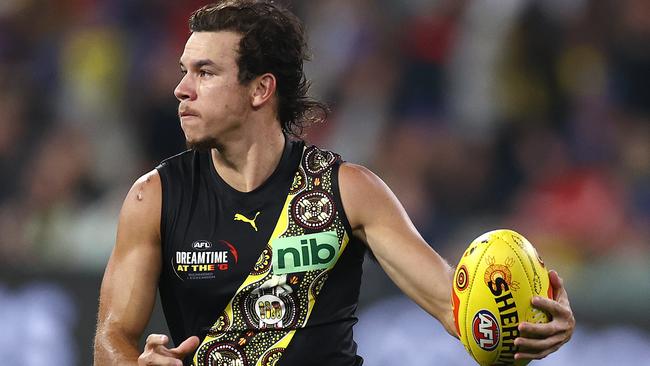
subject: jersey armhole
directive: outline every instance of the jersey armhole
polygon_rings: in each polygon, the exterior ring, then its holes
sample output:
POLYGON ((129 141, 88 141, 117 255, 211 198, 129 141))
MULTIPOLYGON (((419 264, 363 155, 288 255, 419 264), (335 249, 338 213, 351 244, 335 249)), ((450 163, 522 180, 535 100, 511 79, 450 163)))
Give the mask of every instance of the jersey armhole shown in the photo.
POLYGON ((347 233, 349 238, 352 239, 353 235, 352 229, 347 217, 342 201, 339 184, 339 170, 340 166, 345 162, 343 161, 338 161, 332 168, 332 182, 334 194, 334 199, 336 204, 338 208, 338 213, 341 217, 345 230, 347 233))
POLYGON ((155 167, 159 175, 161 184, 161 202, 160 225, 160 234, 161 256, 161 262, 164 257, 165 242, 166 232, 166 218, 168 201, 166 198, 168 187, 167 177, 162 170, 166 168, 165 162, 155 167))
POLYGON ((360 247, 369 257, 373 261, 378 262, 374 254, 371 249, 367 245, 363 243, 357 238, 353 236, 353 231, 350 224, 344 209, 340 192, 339 179, 339 172, 340 166, 346 161, 338 161, 332 169, 332 179, 333 189, 335 193, 334 196, 335 202, 338 207, 340 207, 339 212, 345 229, 351 241, 359 242, 361 244, 360 247))

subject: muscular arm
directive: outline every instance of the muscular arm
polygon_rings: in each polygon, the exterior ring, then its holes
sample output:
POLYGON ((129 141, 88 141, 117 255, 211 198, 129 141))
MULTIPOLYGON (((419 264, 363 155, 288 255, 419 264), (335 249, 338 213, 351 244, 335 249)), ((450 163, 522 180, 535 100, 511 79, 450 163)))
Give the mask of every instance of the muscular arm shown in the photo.
POLYGON ((157 171, 153 171, 138 179, 127 195, 120 213, 116 243, 105 272, 101 287, 97 329, 94 348, 94 362, 95 366, 112 365, 137 365, 139 353, 138 342, 150 318, 154 303, 157 283, 161 268, 160 257, 160 218, 162 195, 160 179, 157 171))
POLYGON ((372 251, 382 268, 401 290, 422 308, 441 322, 450 334, 457 337, 454 325, 451 304, 451 280, 453 276, 453 270, 423 239, 417 231, 400 203, 387 185, 365 167, 345 163, 339 169, 339 185, 344 208, 353 230, 353 235, 363 240, 372 251))

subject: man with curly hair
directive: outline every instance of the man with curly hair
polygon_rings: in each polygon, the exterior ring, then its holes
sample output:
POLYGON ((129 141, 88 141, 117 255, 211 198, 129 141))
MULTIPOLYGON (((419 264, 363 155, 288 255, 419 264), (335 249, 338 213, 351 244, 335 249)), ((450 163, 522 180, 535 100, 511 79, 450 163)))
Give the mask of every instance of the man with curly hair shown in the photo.
MULTIPOLYGON (((364 167, 343 162, 336 153, 305 145, 298 137, 304 125, 325 119, 328 108, 307 96, 308 86, 303 70, 307 50, 302 24, 291 12, 269 1, 227 0, 200 8, 189 20, 191 33, 179 62, 182 78, 174 92, 179 102, 178 113, 189 150, 167 160, 135 182, 121 209, 116 245, 107 266, 101 290, 95 350, 95 365, 286 365, 362 365, 352 336, 364 255, 369 251, 399 288, 456 337, 450 300, 452 269, 419 235, 396 197, 378 177, 364 167), (149 334, 143 352, 136 347, 151 315, 157 288, 175 347, 169 349, 167 335, 149 334)), ((534 304, 553 315, 553 321, 542 325, 522 324, 518 358, 534 359, 546 356, 568 340, 573 330, 573 316, 559 278, 552 280, 557 298, 534 304)))

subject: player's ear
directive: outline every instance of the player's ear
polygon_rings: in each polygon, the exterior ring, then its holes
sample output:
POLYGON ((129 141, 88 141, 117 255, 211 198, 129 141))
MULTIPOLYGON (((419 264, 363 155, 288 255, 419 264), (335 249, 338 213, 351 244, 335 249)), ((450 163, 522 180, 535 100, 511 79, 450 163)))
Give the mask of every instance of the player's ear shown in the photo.
POLYGON ((264 105, 275 94, 276 88, 276 79, 274 75, 270 73, 266 73, 254 79, 251 85, 252 91, 252 96, 251 103, 254 108, 258 108, 264 105))

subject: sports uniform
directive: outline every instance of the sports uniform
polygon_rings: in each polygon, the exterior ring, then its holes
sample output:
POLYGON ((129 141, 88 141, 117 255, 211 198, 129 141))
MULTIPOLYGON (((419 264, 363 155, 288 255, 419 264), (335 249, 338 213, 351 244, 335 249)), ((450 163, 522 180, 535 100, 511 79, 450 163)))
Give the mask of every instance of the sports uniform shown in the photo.
POLYGON ((196 334, 202 341, 192 360, 196 365, 254 365, 361 365, 352 334, 358 299, 365 245, 351 236, 351 228, 343 211, 338 186, 338 169, 342 161, 337 154, 287 139, 278 167, 261 186, 250 192, 239 192, 223 181, 215 169, 209 152, 190 150, 166 160, 157 168, 161 178, 163 194, 161 219, 162 267, 159 286, 163 308, 173 340, 177 344, 196 334))

